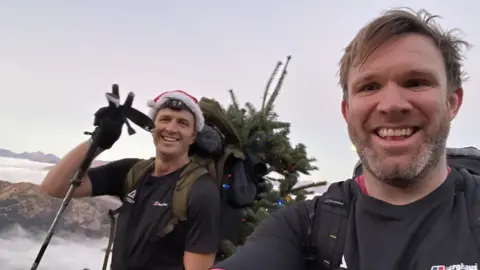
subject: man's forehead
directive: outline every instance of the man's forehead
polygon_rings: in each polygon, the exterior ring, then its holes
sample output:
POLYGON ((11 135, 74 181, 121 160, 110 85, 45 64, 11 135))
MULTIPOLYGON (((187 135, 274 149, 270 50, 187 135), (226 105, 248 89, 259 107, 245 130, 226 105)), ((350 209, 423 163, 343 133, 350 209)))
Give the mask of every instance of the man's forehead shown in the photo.
POLYGON ((366 59, 360 60, 351 67, 349 72, 350 78, 363 78, 394 73, 409 73, 412 75, 417 75, 436 74, 440 71, 444 71, 443 57, 438 49, 428 38, 416 35, 412 35, 392 40, 385 43, 378 47, 370 53, 366 59))
POLYGON ((157 112, 157 117, 162 117, 160 116, 167 117, 167 116, 170 117, 181 118, 186 120, 193 121, 194 117, 191 113, 183 109, 174 109, 166 107, 161 109, 157 112))
POLYGON ((364 80, 375 79, 379 77, 390 77, 394 76, 411 77, 417 77, 422 78, 434 76, 435 78, 438 74, 436 69, 427 66, 421 67, 414 65, 406 65, 402 67, 397 67, 389 69, 377 69, 359 68, 352 71, 352 78, 364 80))

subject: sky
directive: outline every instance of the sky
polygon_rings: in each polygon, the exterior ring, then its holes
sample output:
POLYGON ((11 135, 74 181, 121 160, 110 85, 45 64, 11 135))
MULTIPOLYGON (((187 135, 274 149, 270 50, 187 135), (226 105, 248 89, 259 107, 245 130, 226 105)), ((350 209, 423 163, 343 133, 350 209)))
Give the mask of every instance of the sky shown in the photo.
MULTIPOLYGON (((215 98, 226 106, 230 101, 228 90, 233 88, 241 104, 250 101, 259 107, 266 82, 276 62, 292 54, 288 76, 275 106, 281 120, 292 123, 292 142, 305 144, 310 155, 316 158, 319 170, 304 178, 311 180, 341 181, 350 176, 357 157, 350 144, 345 123, 340 112, 341 90, 338 85, 337 64, 344 48, 362 26, 388 8, 399 7, 424 8, 443 17, 439 22, 445 29, 459 28, 467 40, 475 46, 466 54, 465 69, 471 79, 464 85, 465 95, 463 107, 452 125, 448 146, 479 146, 478 135, 480 128, 473 125, 480 110, 477 105, 480 95, 474 87, 480 80, 480 51, 476 45, 480 44, 479 16, 480 2, 464 0, 453 1, 441 0, 328 1, 306 0, 180 1, 34 1, 4 1, 0 10, 0 120, 1 125, 0 148, 7 148, 17 152, 38 150, 62 156, 79 143, 88 138, 82 132, 92 130, 93 114, 100 107, 106 105, 104 93, 110 91, 111 83, 118 83, 124 98, 129 90, 136 94, 134 108, 147 112, 146 101, 167 90, 183 89, 198 97, 215 98)), ((127 157, 153 157, 154 150, 150 134, 137 128, 138 134, 129 137, 126 130, 113 148, 101 155, 100 159, 111 160, 127 157)))

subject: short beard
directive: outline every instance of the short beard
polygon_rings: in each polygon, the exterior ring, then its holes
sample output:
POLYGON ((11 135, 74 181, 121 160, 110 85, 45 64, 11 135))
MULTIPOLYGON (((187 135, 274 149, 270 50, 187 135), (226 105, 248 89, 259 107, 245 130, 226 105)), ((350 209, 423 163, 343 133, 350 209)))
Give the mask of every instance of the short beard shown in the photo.
POLYGON ((436 132, 425 135, 429 136, 419 148, 417 152, 412 155, 407 167, 403 167, 399 164, 389 165, 385 166, 382 159, 372 150, 369 142, 356 142, 352 139, 358 150, 358 154, 364 169, 370 172, 374 177, 390 186, 401 189, 408 189, 422 181, 431 169, 435 167, 439 162, 446 149, 446 141, 448 137, 450 129, 450 121, 443 119, 442 124, 436 132))

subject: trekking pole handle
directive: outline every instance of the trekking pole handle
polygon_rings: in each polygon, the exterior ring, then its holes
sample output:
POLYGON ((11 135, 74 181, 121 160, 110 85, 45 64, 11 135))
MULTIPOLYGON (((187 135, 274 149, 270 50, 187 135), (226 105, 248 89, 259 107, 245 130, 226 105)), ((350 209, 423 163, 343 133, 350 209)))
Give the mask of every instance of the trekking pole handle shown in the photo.
MULTIPOLYGON (((92 162, 95 157, 95 155, 99 149, 98 145, 97 144, 97 140, 93 137, 91 141, 91 143, 86 154, 74 176, 71 181, 71 185, 78 187, 80 186, 84 177, 88 170, 91 165, 92 162)), ((95 132, 93 136, 97 136, 95 132)))
POLYGON ((110 93, 106 93, 105 95, 108 102, 109 102, 110 106, 114 106, 118 108, 120 105, 120 101, 119 88, 118 84, 113 84, 112 87, 112 92, 110 93))
POLYGON ((132 106, 135 95, 133 92, 129 92, 123 106, 125 108, 131 108, 132 106))

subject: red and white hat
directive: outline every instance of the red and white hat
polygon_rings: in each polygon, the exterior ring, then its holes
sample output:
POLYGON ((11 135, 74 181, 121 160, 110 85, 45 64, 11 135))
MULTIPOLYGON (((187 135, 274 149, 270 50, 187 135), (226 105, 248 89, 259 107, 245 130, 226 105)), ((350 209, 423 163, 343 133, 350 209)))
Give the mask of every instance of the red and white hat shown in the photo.
POLYGON ((152 100, 147 101, 147 105, 150 109, 147 115, 152 119, 154 118, 159 108, 160 108, 170 99, 175 99, 179 100, 185 104, 193 113, 195 118, 196 127, 196 131, 199 132, 203 129, 204 125, 204 117, 201 109, 196 98, 186 92, 182 90, 174 90, 172 91, 168 91, 161 94, 152 100))

